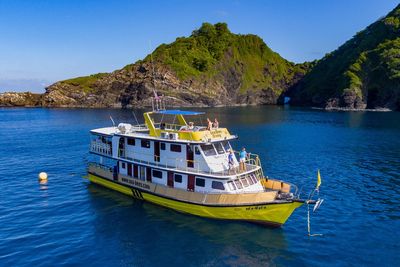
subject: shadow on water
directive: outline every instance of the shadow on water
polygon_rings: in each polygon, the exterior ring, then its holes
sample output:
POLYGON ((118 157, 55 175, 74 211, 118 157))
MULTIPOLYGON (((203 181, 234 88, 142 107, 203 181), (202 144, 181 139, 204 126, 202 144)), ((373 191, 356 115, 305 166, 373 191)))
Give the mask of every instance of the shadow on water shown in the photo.
MULTIPOLYGON (((123 254, 129 254, 133 263, 149 265, 161 265, 167 261, 176 264, 189 263, 188 258, 193 258, 193 265, 203 264, 212 265, 218 264, 227 265, 250 265, 254 266, 275 264, 284 257, 282 251, 288 250, 284 230, 278 229, 266 228, 248 223, 213 220, 179 213, 153 204, 133 199, 94 184, 89 184, 88 189, 90 202, 96 215, 95 223, 95 234, 97 238, 102 239, 109 235, 119 235, 123 254), (158 252, 150 258, 141 258, 149 248, 158 252), (200 257, 202 253, 208 257, 200 257), (165 250, 165 245, 171 246, 165 250), (174 243, 173 248, 170 243, 174 243)), ((285 261, 291 261, 291 258, 286 256, 285 261)))

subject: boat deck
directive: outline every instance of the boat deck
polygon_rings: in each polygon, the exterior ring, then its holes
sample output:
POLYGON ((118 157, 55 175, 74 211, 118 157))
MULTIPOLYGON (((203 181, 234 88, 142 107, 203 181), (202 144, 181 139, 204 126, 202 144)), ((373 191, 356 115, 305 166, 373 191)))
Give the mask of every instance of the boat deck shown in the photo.
MULTIPOLYGON (((275 180, 270 179, 267 181, 264 179, 261 180, 264 190, 259 192, 221 193, 198 192, 188 191, 146 181, 119 174, 118 175, 118 182, 130 186, 134 186, 154 194, 175 199, 199 204, 218 205, 240 205, 273 202, 280 201, 277 198, 279 192, 289 193, 292 185, 275 180)), ((105 178, 109 180, 113 180, 113 174, 111 169, 97 164, 90 164, 88 169, 89 173, 105 178)))

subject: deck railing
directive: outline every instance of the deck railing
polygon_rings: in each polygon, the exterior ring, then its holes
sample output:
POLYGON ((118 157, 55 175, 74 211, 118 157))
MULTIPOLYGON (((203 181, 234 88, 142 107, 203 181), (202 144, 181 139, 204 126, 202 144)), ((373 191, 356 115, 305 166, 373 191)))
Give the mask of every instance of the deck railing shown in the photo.
POLYGON ((90 146, 90 151, 93 152, 100 154, 103 154, 108 156, 112 156, 112 148, 111 144, 102 142, 101 141, 93 140, 95 141, 91 141, 90 146))
MULTIPOLYGON (((231 169, 227 168, 228 164, 228 159, 227 157, 223 163, 210 163, 193 160, 188 160, 181 158, 162 157, 162 163, 160 156, 147 153, 132 153, 129 158, 126 154, 125 149, 118 149, 118 156, 119 158, 139 163, 175 170, 179 170, 188 172, 192 172, 196 174, 210 174, 220 176, 236 175, 251 172, 259 167, 262 173, 260 161, 258 155, 254 154, 248 154, 245 163, 244 168, 240 165, 231 169), (202 169, 202 165, 208 167, 208 170, 202 169), (217 170, 219 171, 212 171, 217 170)), ((112 157, 112 148, 111 144, 102 142, 96 140, 91 142, 90 147, 90 151, 98 154, 112 157)), ((235 153, 239 153, 237 150, 235 153)))
POLYGON ((130 161, 164 168, 168 169, 185 171, 190 172, 197 174, 210 174, 220 176, 224 176, 244 173, 253 171, 259 167, 259 165, 253 164, 254 160, 249 158, 246 164, 246 169, 241 171, 239 167, 232 168, 231 170, 226 169, 228 159, 226 159, 226 165, 223 163, 211 163, 201 162, 194 160, 188 160, 181 158, 162 157, 163 161, 161 163, 160 157, 152 154, 144 153, 132 153, 131 157, 126 156, 124 150, 120 149, 118 154, 120 158, 125 159, 130 161), (205 164, 208 166, 208 170, 201 169, 201 165, 205 164), (217 168, 223 169, 219 171, 212 171, 217 168), (189 167, 187 163, 192 163, 193 167, 189 167))
MULTIPOLYGON (((270 201, 274 200, 277 194, 277 190, 259 191, 255 192, 238 190, 235 192, 224 191, 227 193, 222 194, 219 192, 194 192, 190 190, 185 190, 181 188, 172 188, 166 185, 146 181, 146 180, 119 174, 117 178, 124 183, 131 184, 130 181, 140 181, 140 184, 144 184, 148 185, 147 190, 171 197, 201 203, 207 203, 224 204, 233 203, 237 204, 246 202, 250 203, 262 201, 270 201), (216 197, 221 195, 225 196, 221 198, 216 197)), ((103 165, 96 163, 89 163, 89 172, 101 175, 106 178, 111 179, 114 177, 112 169, 103 165)))

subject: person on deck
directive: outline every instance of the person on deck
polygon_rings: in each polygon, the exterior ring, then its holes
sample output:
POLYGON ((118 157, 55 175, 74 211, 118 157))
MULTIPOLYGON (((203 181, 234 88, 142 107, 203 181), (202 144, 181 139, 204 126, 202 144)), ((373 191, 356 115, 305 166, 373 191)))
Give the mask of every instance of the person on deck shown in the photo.
POLYGON ((220 128, 219 127, 219 123, 216 117, 214 120, 213 127, 216 129, 220 128))
POLYGON ((240 167, 240 171, 246 171, 247 167, 246 169, 246 164, 245 164, 248 153, 247 153, 245 148, 243 147, 240 153, 239 154, 240 167))
POLYGON ((194 130, 194 123, 193 122, 189 122, 189 124, 187 128, 189 130, 194 130))
POLYGON ((231 149, 228 155, 228 172, 231 173, 229 172, 233 169, 234 165, 233 151, 231 149))
POLYGON ((207 130, 212 130, 213 125, 210 119, 208 117, 207 119, 207 130))

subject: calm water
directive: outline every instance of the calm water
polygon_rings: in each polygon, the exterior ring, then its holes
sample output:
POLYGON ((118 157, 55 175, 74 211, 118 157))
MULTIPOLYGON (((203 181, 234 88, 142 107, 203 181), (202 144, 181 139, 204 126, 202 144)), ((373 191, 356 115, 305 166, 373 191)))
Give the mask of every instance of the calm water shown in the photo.
POLYGON ((306 207, 298 208, 282 229, 270 229, 250 224, 203 219, 181 214, 134 199, 89 183, 84 178, 86 165, 90 157, 88 153, 89 129, 110 125, 109 114, 117 121, 134 121, 130 110, 6 109, 0 109, 0 266, 44 266, 67 265, 104 266, 216 266, 301 266, 400 265, 400 113, 350 112, 328 112, 304 109, 285 109, 278 107, 248 107, 244 108, 209 109, 205 110, 218 117, 222 126, 227 126, 241 138, 235 144, 237 148, 245 144, 248 151, 260 154, 266 174, 304 186, 303 191, 307 192, 315 185, 317 168, 321 169, 322 182, 321 193, 325 200, 319 211, 312 217, 312 232, 323 233, 322 237, 307 238, 306 207), (49 179, 47 186, 38 185, 37 176, 40 171, 48 171, 49 179))

